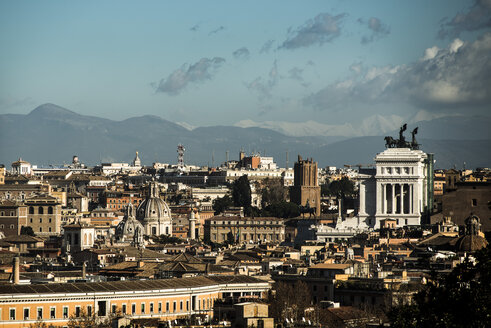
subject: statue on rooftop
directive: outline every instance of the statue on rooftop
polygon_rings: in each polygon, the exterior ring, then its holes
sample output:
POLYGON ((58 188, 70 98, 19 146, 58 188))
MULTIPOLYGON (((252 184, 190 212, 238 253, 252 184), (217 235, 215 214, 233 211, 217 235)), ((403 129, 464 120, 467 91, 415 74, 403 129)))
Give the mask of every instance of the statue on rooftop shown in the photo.
POLYGON ((406 123, 400 127, 399 135, 399 139, 394 139, 393 137, 389 136, 384 137, 386 144, 385 143, 386 148, 409 148, 414 150, 419 149, 419 145, 416 140, 415 137, 418 131, 418 127, 415 128, 411 133, 412 137, 412 141, 410 142, 406 141, 405 137, 403 133, 407 130, 407 125, 406 123))

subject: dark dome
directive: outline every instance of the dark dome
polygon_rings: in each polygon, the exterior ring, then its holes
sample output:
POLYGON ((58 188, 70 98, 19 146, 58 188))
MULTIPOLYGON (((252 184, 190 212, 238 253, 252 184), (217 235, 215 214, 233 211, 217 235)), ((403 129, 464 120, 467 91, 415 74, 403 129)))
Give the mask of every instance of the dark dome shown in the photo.
POLYGON ((466 235, 459 238, 456 243, 456 247, 457 251, 464 252, 474 252, 486 247, 488 243, 485 238, 482 237, 478 235, 466 235))
POLYGON ((479 235, 481 226, 479 217, 472 214, 465 220, 465 235, 459 238, 456 243, 456 247, 457 251, 466 252, 474 252, 486 247, 488 243, 485 238, 479 235))

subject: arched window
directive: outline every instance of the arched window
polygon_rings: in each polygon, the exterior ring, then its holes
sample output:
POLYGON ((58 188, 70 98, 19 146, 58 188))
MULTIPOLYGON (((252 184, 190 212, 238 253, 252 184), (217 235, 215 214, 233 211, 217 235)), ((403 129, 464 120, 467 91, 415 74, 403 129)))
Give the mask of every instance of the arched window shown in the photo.
POLYGON ((34 208, 35 207, 31 206, 29 208, 29 214, 34 214, 34 208))
POLYGON ((48 214, 53 214, 53 208, 54 207, 50 206, 48 208, 48 214))
POLYGON ((44 209, 41 205, 40 207, 39 205, 38 214, 44 214, 44 209))
POLYGON ((84 237, 84 245, 87 245, 87 235, 85 232, 84 237))

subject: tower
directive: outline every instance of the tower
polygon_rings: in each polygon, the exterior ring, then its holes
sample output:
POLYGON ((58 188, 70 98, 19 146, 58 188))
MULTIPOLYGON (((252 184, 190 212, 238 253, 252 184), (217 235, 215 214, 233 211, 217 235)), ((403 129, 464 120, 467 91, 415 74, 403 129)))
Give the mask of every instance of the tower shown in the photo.
POLYGON ((196 218, 195 213, 193 208, 192 208, 189 215, 189 237, 191 240, 195 240, 196 238, 196 218))
POLYGON ((311 159, 303 160, 299 154, 298 160, 294 165, 294 184, 291 190, 290 197, 291 202, 293 202, 301 206, 307 206, 305 207, 315 208, 316 217, 320 215, 320 186, 318 185, 317 162, 315 162, 311 159))
POLYGON ((178 144, 177 148, 178 158, 178 171, 182 173, 184 169, 184 155, 185 149, 183 145, 182 144, 178 144))
POLYGON ((135 157, 133 161, 133 166, 136 167, 140 167, 141 165, 141 160, 140 160, 138 151, 136 151, 136 153, 135 157))

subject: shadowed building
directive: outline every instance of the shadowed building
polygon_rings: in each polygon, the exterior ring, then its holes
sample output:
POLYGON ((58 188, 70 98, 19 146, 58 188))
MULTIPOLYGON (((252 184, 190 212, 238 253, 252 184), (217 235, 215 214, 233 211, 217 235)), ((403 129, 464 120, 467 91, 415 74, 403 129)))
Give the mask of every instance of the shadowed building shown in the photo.
POLYGON ((306 206, 311 208, 315 208, 315 215, 320 216, 320 186, 318 185, 317 162, 315 162, 311 159, 303 160, 299 154, 297 161, 294 166, 294 184, 290 191, 290 201, 297 204, 300 206, 306 206))

